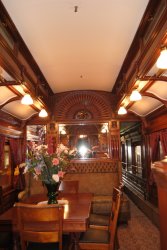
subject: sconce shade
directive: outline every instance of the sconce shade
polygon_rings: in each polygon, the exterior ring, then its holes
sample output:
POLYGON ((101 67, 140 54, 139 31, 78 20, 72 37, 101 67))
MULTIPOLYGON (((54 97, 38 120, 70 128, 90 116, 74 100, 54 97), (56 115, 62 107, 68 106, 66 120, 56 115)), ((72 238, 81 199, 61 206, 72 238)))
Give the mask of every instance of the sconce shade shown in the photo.
POLYGON ((124 108, 123 106, 119 108, 118 113, 119 115, 123 115, 127 113, 127 109, 126 111, 125 106, 124 108))
POLYGON ((25 94, 21 100, 21 103, 25 105, 32 105, 33 104, 33 100, 31 96, 29 95, 31 94, 25 94))
POLYGON ((130 96, 130 101, 138 101, 142 99, 142 97, 140 93, 139 94, 138 90, 133 90, 130 96))
POLYGON ((39 117, 47 117, 48 115, 48 114, 45 109, 41 109, 41 111, 39 113, 39 117))
POLYGON ((163 69, 167 69, 167 48, 163 48, 165 49, 162 49, 159 57, 156 64, 158 68, 163 69))

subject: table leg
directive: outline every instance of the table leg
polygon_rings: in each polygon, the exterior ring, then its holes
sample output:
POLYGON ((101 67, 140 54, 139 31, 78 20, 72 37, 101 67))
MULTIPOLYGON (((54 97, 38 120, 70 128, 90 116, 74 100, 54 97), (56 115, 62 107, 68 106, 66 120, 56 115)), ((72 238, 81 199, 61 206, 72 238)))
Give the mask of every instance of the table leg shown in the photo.
POLYGON ((69 249, 70 250, 79 250, 79 243, 80 233, 76 232, 72 233, 70 233, 71 241, 71 245, 69 249))

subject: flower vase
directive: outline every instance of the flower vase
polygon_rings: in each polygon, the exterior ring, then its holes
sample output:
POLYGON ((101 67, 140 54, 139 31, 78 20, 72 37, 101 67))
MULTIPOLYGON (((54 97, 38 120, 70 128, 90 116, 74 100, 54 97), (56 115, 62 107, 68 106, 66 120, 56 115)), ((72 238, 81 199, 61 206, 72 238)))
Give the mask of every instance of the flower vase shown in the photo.
POLYGON ((51 184, 45 183, 45 185, 47 189, 48 193, 47 192, 48 200, 48 204, 58 204, 58 200, 57 199, 58 195, 58 191, 60 183, 61 182, 56 182, 58 183, 51 184))

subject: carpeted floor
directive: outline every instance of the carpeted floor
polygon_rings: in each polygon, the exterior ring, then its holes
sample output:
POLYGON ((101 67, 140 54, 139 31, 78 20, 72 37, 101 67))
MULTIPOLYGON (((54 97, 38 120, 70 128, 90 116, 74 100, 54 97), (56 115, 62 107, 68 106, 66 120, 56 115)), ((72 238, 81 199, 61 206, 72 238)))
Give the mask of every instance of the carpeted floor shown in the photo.
POLYGON ((130 201, 131 209, 131 220, 129 220, 128 225, 119 225, 118 230, 118 237, 120 246, 120 250, 160 250, 160 234, 158 228, 152 224, 152 222, 135 206, 133 202, 130 201))

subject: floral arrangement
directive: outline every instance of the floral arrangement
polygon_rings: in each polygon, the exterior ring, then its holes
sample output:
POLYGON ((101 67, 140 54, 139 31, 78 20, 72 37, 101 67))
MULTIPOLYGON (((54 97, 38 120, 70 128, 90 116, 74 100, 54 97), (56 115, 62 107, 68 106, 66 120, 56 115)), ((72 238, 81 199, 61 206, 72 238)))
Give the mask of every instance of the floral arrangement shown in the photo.
POLYGON ((36 143, 32 142, 29 146, 28 151, 24 173, 31 172, 36 180, 40 180, 47 184, 53 184, 58 182, 63 178, 66 169, 69 164, 69 162, 75 155, 75 150, 70 150, 65 146, 63 144, 59 144, 57 148, 55 153, 49 154, 48 151, 48 146, 46 145, 37 145, 36 143))

